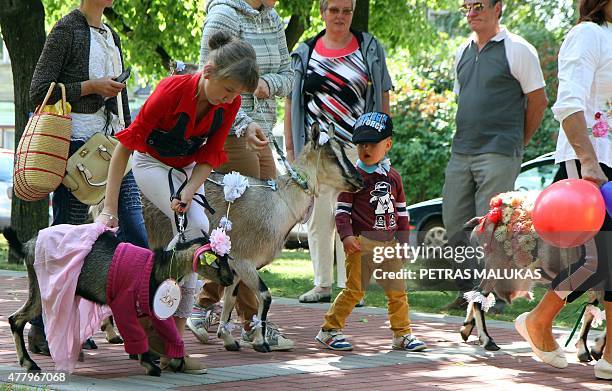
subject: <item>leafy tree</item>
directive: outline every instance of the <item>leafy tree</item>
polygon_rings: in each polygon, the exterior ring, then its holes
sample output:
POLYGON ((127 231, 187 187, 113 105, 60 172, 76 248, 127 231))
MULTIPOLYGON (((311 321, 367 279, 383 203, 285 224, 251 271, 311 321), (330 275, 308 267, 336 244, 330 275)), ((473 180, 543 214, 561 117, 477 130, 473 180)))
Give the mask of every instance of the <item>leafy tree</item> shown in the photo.
MULTIPOLYGON (((431 41, 427 49, 410 52, 399 50, 392 54, 389 62, 396 85, 392 102, 392 111, 396 130, 395 145, 391 153, 394 164, 402 174, 406 182, 408 202, 417 202, 440 195, 444 178, 444 170, 450 155, 450 147, 455 128, 454 119, 456 110, 455 97, 452 93, 453 79, 452 69, 456 47, 471 34, 464 17, 457 12, 452 11, 459 3, 452 1, 441 5, 430 21, 438 32, 438 39, 431 41)), ((571 2, 563 0, 541 0, 521 1, 505 0, 502 23, 512 31, 522 36, 535 46, 538 51, 546 83, 546 88, 551 107, 556 98, 557 82, 557 57, 560 44, 575 19, 571 2)), ((525 151, 524 159, 527 160, 554 150, 559 126, 558 122, 553 118, 552 111, 547 109, 541 126, 525 151)))

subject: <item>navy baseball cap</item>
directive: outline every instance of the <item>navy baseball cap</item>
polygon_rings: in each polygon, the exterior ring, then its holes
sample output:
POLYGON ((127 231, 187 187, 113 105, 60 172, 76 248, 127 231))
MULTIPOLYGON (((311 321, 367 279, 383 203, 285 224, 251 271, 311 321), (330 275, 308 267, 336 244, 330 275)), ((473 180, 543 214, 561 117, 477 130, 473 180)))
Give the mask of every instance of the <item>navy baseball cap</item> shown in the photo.
POLYGON ((386 138, 392 136, 393 125, 390 116, 384 113, 378 112, 369 112, 360 116, 355 123, 352 138, 352 142, 355 144, 372 143, 377 143, 386 138))

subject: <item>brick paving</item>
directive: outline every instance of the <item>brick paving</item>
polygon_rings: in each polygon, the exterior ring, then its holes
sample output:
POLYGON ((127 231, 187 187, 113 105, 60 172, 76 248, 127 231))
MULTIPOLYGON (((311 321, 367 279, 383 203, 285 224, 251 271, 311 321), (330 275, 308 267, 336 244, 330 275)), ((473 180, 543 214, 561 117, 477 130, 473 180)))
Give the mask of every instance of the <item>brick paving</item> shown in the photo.
MULTIPOLYGON (((165 373, 159 378, 143 376, 143 370, 136 361, 129 360, 121 345, 106 344, 102 333, 97 333, 94 337, 100 349, 85 351, 85 361, 78 365, 68 384, 47 386, 52 389, 75 390, 117 390, 166 389, 187 390, 210 389, 257 389, 274 390, 283 389, 370 390, 374 389, 395 390, 481 390, 494 388, 500 390, 612 390, 612 382, 599 381, 594 378, 592 364, 577 363, 573 349, 567 349, 570 366, 564 370, 559 370, 533 360, 527 343, 523 342, 509 322, 489 321, 488 329, 502 350, 498 352, 487 352, 478 346, 475 335, 466 344, 461 341, 458 331, 462 320, 457 317, 428 314, 412 314, 415 333, 429 345, 430 349, 422 353, 404 353, 390 350, 390 335, 384 309, 370 308, 356 309, 347 322, 346 335, 354 345, 353 352, 336 352, 320 349, 314 338, 327 307, 322 304, 304 305, 290 299, 275 298, 270 313, 270 319, 282 326, 284 334, 295 341, 297 347, 291 352, 258 353, 247 347, 238 352, 228 352, 213 334, 208 345, 200 345, 188 330, 185 334, 186 349, 192 356, 208 364, 209 370, 205 375, 192 375, 165 373)), ((27 280, 23 273, 0 271, 0 361, 0 372, 19 368, 7 319, 25 300, 27 293, 27 280)), ((53 369, 53 362, 47 357, 32 354, 33 358, 44 371, 53 369)), ((557 330, 559 335, 565 337, 568 330, 557 330)))

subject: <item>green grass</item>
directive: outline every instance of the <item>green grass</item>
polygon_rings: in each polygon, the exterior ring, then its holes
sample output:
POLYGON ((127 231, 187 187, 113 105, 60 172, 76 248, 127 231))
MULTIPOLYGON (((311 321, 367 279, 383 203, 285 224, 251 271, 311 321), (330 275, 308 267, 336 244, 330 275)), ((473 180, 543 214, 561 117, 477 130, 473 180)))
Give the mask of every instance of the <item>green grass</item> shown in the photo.
MULTIPOLYGON (((311 289, 313 285, 313 271, 308 251, 287 250, 282 252, 281 256, 272 264, 265 267, 259 272, 274 296, 294 298, 311 289)), ((426 291, 422 289, 409 289, 409 302, 411 311, 462 316, 466 316, 463 310, 444 310, 443 307, 456 298, 456 292, 451 290, 431 291, 426 291)), ((531 302, 525 299, 517 299, 500 314, 487 313, 487 318, 508 321, 512 321, 523 312, 530 311, 539 301, 546 291, 546 287, 537 287, 534 292, 535 299, 531 302)), ((572 327, 576 320, 582 305, 587 299, 586 294, 578 300, 565 306, 556 319, 555 326, 572 327)), ((386 298, 382 289, 376 284, 370 285, 366 294, 366 306, 386 308, 386 298)), ((340 288, 334 287, 333 298, 340 292, 340 288)))
POLYGON ((0 383, 0 391, 21 391, 42 390, 50 390, 49 386, 29 386, 18 384, 0 383))
POLYGON ((21 271, 25 271, 26 269, 23 263, 8 263, 8 244, 3 236, 0 235, 0 269, 8 270, 21 271))

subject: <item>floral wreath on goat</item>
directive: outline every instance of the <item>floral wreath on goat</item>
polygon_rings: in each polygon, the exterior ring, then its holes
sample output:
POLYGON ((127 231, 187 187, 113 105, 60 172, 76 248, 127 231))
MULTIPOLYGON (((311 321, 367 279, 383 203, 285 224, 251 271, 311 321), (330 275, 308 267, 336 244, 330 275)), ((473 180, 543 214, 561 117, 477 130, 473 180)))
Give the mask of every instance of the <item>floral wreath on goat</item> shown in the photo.
MULTIPOLYGON (((535 261, 533 253, 536 248, 538 237, 534 227, 531 214, 537 195, 535 192, 507 192, 499 195, 491 199, 490 204, 491 210, 480 220, 480 232, 484 231, 486 222, 494 223, 493 239, 502 243, 505 254, 510 257, 518 265, 525 268, 535 261)), ((489 254, 491 250, 490 246, 485 244, 484 249, 485 253, 489 254)))

